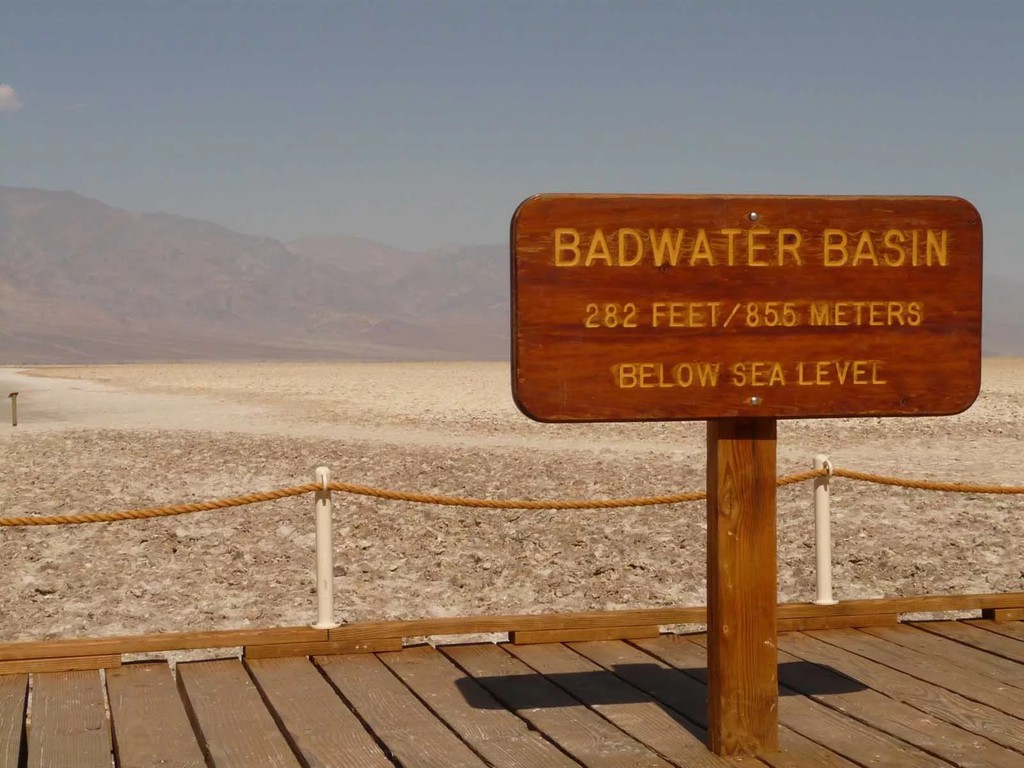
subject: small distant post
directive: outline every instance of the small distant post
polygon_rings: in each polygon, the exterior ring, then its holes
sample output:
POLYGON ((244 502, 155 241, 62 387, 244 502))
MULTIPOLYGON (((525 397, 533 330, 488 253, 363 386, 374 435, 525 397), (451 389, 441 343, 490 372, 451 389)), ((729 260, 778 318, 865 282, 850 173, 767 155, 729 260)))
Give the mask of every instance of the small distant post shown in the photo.
POLYGON ((17 400, 18 392, 13 392, 8 395, 11 401, 12 423, 12 427, 17 427, 17 400))

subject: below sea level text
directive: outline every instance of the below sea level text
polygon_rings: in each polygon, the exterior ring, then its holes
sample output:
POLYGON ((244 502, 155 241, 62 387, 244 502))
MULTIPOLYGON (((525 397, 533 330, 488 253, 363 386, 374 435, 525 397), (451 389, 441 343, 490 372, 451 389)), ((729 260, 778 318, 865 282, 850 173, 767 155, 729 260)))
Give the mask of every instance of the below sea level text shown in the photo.
POLYGON ((886 384, 882 362, 877 360, 821 360, 790 363, 767 361, 742 361, 729 364, 702 361, 671 363, 647 362, 625 362, 612 365, 611 372, 615 386, 622 389, 712 388, 720 385, 742 387, 809 386, 877 386, 886 384))

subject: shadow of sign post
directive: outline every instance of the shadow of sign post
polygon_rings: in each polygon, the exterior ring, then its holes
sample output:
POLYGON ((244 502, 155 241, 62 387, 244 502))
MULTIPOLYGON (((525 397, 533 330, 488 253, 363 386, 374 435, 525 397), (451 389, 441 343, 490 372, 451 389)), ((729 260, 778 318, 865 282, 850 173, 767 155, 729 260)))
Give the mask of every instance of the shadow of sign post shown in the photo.
POLYGON ((957 197, 870 197, 583 195, 552 194, 529 197, 512 218, 512 393, 523 414, 542 422, 593 422, 699 420, 707 421, 708 744, 716 754, 764 754, 778 749, 776 486, 777 418, 952 415, 968 408, 979 394, 981 371, 982 222, 975 207, 957 197))

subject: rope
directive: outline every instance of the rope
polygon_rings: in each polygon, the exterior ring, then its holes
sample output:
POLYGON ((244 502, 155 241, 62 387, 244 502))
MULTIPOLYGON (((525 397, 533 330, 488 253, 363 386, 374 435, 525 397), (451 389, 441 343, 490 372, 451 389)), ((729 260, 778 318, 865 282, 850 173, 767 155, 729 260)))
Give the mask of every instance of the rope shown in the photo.
POLYGON ((196 512, 217 510, 286 498, 306 494, 320 489, 320 483, 309 483, 303 485, 205 502, 105 513, 45 516, 31 516, 0 518, 0 527, 44 526, 49 525, 72 525, 90 523, 112 522, 174 516, 196 512))
POLYGON ((1024 494, 1024 486, 1002 486, 916 480, 877 475, 851 470, 833 468, 832 474, 839 477, 878 484, 922 490, 961 493, 994 494, 1024 494))
MULTIPOLYGON (((497 500, 395 491, 366 486, 338 482, 328 483, 329 490, 383 499, 435 505, 493 509, 555 510, 608 509, 662 505, 704 500, 708 495, 702 491, 657 496, 599 500, 497 500)), ((308 483, 303 485, 205 502, 105 513, 45 516, 0 517, 0 527, 14 527, 82 524, 145 519, 224 509, 308 494, 322 489, 320 483, 308 483)), ((1024 494, 1024 486, 999 486, 913 480, 877 475, 832 467, 832 476, 886 485, 933 491, 988 494, 1024 494)), ((776 486, 781 487, 828 475, 829 469, 813 469, 776 479, 776 486)))

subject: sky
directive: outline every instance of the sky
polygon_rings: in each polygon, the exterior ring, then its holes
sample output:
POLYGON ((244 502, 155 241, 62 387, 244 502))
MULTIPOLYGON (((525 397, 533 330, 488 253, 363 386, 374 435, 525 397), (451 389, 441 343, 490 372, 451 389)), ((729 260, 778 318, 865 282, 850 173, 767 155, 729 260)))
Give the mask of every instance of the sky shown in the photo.
POLYGON ((8 0, 0 9, 0 184, 70 190, 131 210, 172 212, 283 240, 324 233, 357 236, 416 251, 457 243, 507 243, 510 217, 521 200, 537 192, 832 194, 932 194, 965 196, 980 209, 984 221, 986 270, 1024 279, 1017 234, 1024 193, 1024 2, 922 0, 769 2, 526 2, 344 2, 340 0, 109 0, 8 0))

